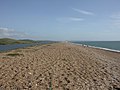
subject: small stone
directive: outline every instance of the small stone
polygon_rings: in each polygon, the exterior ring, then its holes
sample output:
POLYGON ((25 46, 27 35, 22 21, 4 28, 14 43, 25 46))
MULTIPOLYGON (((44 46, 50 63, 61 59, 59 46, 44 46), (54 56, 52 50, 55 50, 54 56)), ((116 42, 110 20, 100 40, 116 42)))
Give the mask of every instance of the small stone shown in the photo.
POLYGON ((33 73, 29 72, 27 73, 31 75, 33 73))

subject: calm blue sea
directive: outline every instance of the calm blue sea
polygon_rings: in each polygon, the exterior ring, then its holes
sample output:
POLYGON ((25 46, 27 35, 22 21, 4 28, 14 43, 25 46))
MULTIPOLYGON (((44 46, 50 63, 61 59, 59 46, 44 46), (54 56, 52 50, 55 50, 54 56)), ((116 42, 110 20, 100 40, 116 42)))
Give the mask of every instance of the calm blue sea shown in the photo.
POLYGON ((73 41, 72 43, 82 44, 87 45, 98 47, 111 49, 116 50, 120 50, 120 41, 73 41))

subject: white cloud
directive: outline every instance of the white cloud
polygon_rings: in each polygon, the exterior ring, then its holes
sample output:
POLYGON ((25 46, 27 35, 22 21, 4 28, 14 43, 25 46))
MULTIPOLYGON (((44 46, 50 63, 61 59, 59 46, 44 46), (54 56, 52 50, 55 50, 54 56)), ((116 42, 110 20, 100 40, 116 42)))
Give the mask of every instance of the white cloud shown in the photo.
POLYGON ((82 14, 87 15, 94 15, 94 13, 89 11, 79 9, 75 8, 72 8, 73 10, 82 14))
POLYGON ((112 24, 112 27, 119 28, 120 30, 120 13, 116 13, 110 16, 112 24))
POLYGON ((75 22, 78 21, 76 22, 80 21, 84 21, 84 19, 79 17, 64 17, 62 18, 57 18, 56 20, 60 22, 67 23, 71 22, 75 22))
POLYGON ((120 19, 120 13, 117 13, 110 16, 112 19, 120 19))
POLYGON ((85 19, 81 18, 75 17, 72 17, 68 18, 69 20, 74 21, 83 21, 85 19))
POLYGON ((13 29, 4 28, 0 28, 0 38, 10 38, 23 39, 24 38, 31 39, 29 38, 34 39, 39 37, 29 35, 29 34, 22 32, 17 31, 13 29))

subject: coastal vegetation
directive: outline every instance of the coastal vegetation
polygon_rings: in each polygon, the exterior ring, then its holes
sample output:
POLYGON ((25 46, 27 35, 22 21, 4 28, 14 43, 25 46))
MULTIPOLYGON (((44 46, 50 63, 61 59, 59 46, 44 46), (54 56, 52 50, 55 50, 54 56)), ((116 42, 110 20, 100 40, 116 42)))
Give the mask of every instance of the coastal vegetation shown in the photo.
POLYGON ((9 53, 11 54, 7 54, 7 56, 20 56, 24 54, 14 53, 9 53))
POLYGON ((25 39, 21 40, 19 40, 8 38, 1 38, 0 41, 0 45, 4 45, 13 44, 27 44, 36 43, 37 41, 27 39, 23 40, 25 39))

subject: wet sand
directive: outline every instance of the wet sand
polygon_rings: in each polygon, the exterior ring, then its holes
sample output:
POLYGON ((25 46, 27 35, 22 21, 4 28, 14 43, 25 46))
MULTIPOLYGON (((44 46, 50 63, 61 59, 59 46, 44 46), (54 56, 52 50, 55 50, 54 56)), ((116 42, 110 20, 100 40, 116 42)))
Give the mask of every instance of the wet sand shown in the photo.
POLYGON ((82 46, 69 43, 56 43, 54 44, 50 44, 38 46, 30 47, 27 48, 14 50, 7 52, 0 53, 0 90, 119 90, 120 86, 120 53, 111 52, 103 50, 87 47, 82 46))

